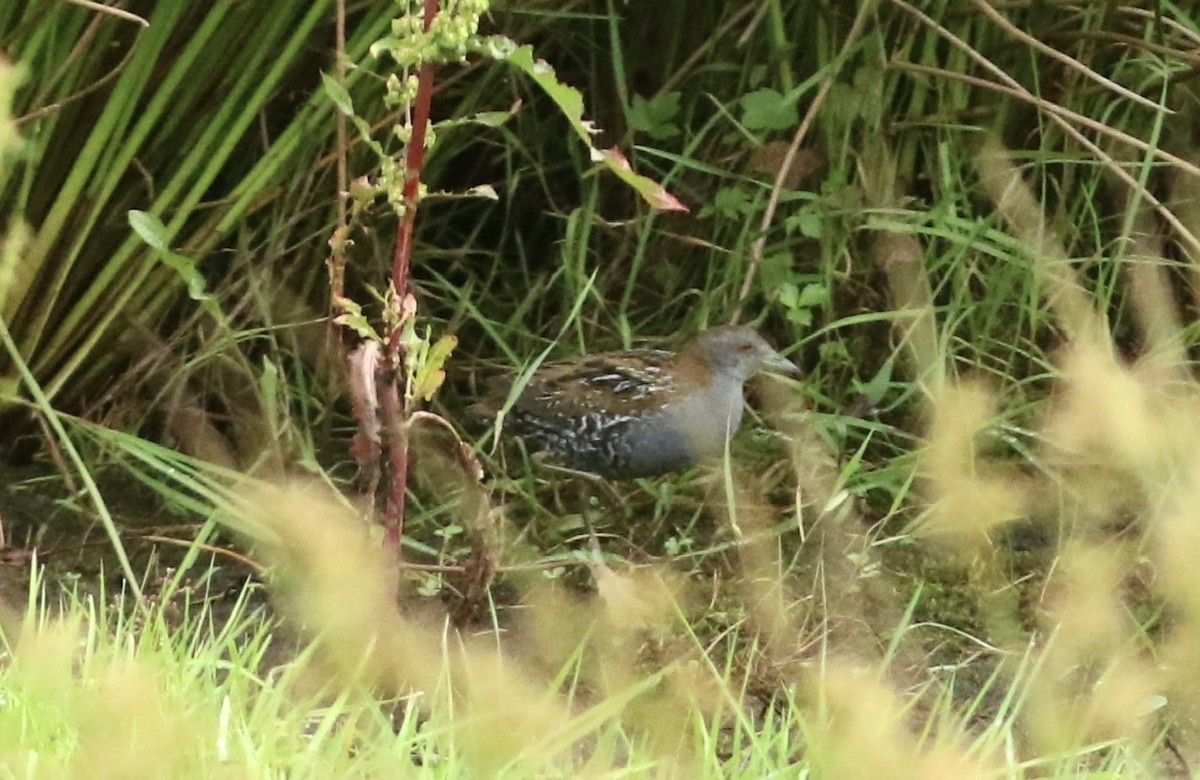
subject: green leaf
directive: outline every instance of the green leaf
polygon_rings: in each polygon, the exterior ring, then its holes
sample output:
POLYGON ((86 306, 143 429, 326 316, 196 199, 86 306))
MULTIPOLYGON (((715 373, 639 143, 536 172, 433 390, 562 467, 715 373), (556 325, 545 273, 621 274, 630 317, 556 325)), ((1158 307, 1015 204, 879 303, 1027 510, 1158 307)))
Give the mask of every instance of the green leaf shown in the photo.
POLYGON ((823 284, 809 283, 802 288, 796 301, 796 306, 809 308, 827 305, 830 300, 830 293, 827 287, 823 284))
POLYGON ((764 256, 760 269, 759 277, 764 290, 777 290, 785 284, 792 284, 795 280, 796 275, 794 265, 796 260, 790 251, 777 251, 764 256))
POLYGON ((392 52, 400 49, 407 43, 400 38, 392 36, 388 36, 379 39, 372 43, 367 51, 372 58, 380 58, 383 54, 392 52))
POLYGON ((448 335, 442 337, 428 349, 428 353, 424 355, 418 367, 413 383, 413 394, 429 402, 444 382, 446 375, 444 365, 458 342, 456 336, 448 335))
POLYGON ((868 401, 873 406, 879 406, 884 396, 890 387, 893 367, 893 361, 890 357, 872 378, 866 382, 854 381, 856 388, 868 401))
POLYGON ((784 96, 775 90, 767 88, 748 93, 741 98, 743 112, 742 123, 748 130, 780 130, 792 128, 799 123, 799 116, 794 98, 784 96))
POLYGON ((593 123, 583 117, 584 105, 581 93, 576 89, 558 80, 554 68, 543 60, 535 59, 532 47, 528 45, 518 46, 502 36, 487 36, 477 46, 495 59, 505 61, 525 74, 547 94, 558 107, 576 134, 588 147, 592 161, 605 166, 636 191, 654 208, 665 211, 688 211, 687 207, 657 182, 634 172, 626 157, 617 148, 599 149, 592 143, 592 136, 598 131, 593 123))
POLYGON ((344 86, 333 77, 323 71, 322 70, 321 75, 323 90, 342 114, 353 117, 354 113, 352 99, 344 86))
POLYGON ((138 236, 148 245, 156 250, 167 251, 169 244, 166 235, 166 228, 158 217, 147 212, 138 210, 130 210, 127 214, 128 222, 138 236))
POLYGON ((207 283, 204 277, 196 268, 195 263, 191 258, 169 251, 164 251, 159 254, 158 258, 166 265, 175 271, 184 280, 190 299, 198 301, 207 301, 212 298, 205 293, 207 283))
MULTIPOLYGON (((206 294, 207 281, 197 269, 193 259, 170 250, 166 227, 157 216, 141 210, 131 210, 126 213, 128 221, 133 230, 148 246, 157 251, 156 258, 178 274, 184 282, 190 298, 197 301, 210 302, 212 297, 206 294)), ((216 306, 214 302, 211 306, 205 306, 216 313, 216 306)))
POLYGON ((352 330, 363 339, 381 342, 381 338, 371 325, 367 317, 363 314, 361 305, 352 299, 338 295, 334 301, 334 305, 341 313, 334 317, 334 323, 352 330))
POLYGON ((742 187, 732 186, 719 189, 714 195, 711 207, 707 207, 704 211, 729 218, 740 218, 753 211, 751 199, 748 193, 742 187))
POLYGON ((805 328, 811 325, 813 320, 812 312, 808 309, 795 308, 789 309, 786 315, 788 321, 805 328))
POLYGON ((447 335, 442 337, 431 347, 428 360, 440 367, 444 364, 458 344, 458 338, 452 335, 447 335))
POLYGON ((678 116, 680 108, 680 92, 670 92, 647 99, 634 95, 628 114, 628 123, 632 130, 645 133, 655 140, 662 140, 677 136, 682 132, 673 121, 678 116))
POLYGON ((827 304, 829 297, 829 291, 824 285, 816 283, 805 284, 802 288, 791 282, 785 282, 774 288, 777 292, 777 301, 786 311, 785 315, 789 321, 802 326, 807 326, 811 324, 813 319, 812 309, 827 304))
POLYGON ((859 68, 853 76, 853 88, 855 93, 859 98, 857 106, 859 116, 870 126, 875 127, 879 125, 885 113, 886 101, 884 97, 886 93, 884 71, 877 67, 865 66, 859 68))
POLYGON ((322 71, 321 75, 323 91, 331 100, 340 113, 350 118, 351 122, 358 131, 361 138, 377 155, 384 156, 384 150, 374 138, 370 124, 354 112, 352 98, 344 86, 333 77, 322 71))
POLYGON ((653 208, 661 211, 678 212, 688 212, 688 208, 658 182, 634 172, 626 157, 615 147, 603 150, 593 150, 593 159, 604 164, 623 181, 641 195, 643 199, 653 208))
POLYGON ((785 228, 790 231, 798 231, 803 235, 810 238, 822 238, 824 217, 814 208, 804 207, 785 220, 785 228))
POLYGON ((501 126, 514 116, 521 107, 523 101, 517 100, 510 109, 502 111, 484 111, 462 117, 448 119, 437 122, 432 125, 439 130, 470 124, 476 124, 493 128, 501 126))

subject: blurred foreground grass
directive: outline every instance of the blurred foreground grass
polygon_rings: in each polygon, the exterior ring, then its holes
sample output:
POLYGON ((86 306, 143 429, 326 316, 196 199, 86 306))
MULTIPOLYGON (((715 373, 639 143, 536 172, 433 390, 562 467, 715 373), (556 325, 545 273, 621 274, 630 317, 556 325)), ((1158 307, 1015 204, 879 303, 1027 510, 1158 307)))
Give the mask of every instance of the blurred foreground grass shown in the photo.
POLYGON ((1190 384, 1121 366, 1107 353, 1080 348, 1064 361, 1062 389, 1042 423, 1044 473, 1018 473, 977 446, 992 419, 996 397, 981 384, 945 387, 931 398, 929 438, 920 469, 930 503, 928 515, 905 539, 960 573, 949 586, 926 582, 907 594, 900 581, 878 571, 879 548, 898 543, 869 536, 850 503, 827 492, 836 484, 803 412, 782 401, 771 410, 793 447, 794 473, 807 493, 824 499, 805 543, 819 549, 814 566, 783 561, 785 517, 762 496, 762 480, 731 465, 710 477, 727 499, 709 506, 733 535, 736 562, 719 597, 667 564, 589 564, 596 592, 589 596, 539 576, 512 574, 520 593, 468 628, 457 628, 435 604, 412 596, 395 601, 395 571, 361 517, 339 494, 318 483, 246 486, 226 503, 266 569, 279 617, 243 596, 227 617, 197 606, 180 616, 173 596, 138 603, 99 596, 71 596, 53 609, 35 581, 28 609, 3 620, 7 654, 0 684, 0 759, 13 777, 309 777, 474 776, 950 778, 993 777, 1139 777, 1186 774, 1192 746, 1199 628, 1194 561, 1200 545, 1194 522, 1197 398, 1190 384), (1031 586, 1006 579, 1009 548, 998 537, 1017 514, 1055 519, 1054 565, 1031 586), (918 622, 914 615, 939 587, 951 587, 981 618, 979 636, 965 638, 948 666, 930 664, 935 638, 960 629, 918 622), (704 624, 715 608, 737 616, 716 636, 704 624), (1150 620, 1134 620, 1134 609, 1154 607, 1150 620), (1096 411, 1108 411, 1110 424, 1096 425, 1096 411))

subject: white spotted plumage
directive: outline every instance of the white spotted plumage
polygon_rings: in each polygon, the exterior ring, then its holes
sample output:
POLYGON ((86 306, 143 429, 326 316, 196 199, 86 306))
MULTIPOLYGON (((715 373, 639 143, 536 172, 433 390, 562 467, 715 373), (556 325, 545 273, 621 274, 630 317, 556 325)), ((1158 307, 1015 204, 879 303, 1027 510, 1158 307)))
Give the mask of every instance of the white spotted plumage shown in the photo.
POLYGON ((729 326, 704 331, 678 354, 660 350, 634 350, 588 355, 545 364, 535 371, 505 419, 505 432, 519 437, 568 468, 618 478, 649 476, 683 468, 723 451, 724 441, 741 420, 743 384, 748 377, 762 367, 794 372, 795 367, 775 351, 751 328, 729 326))

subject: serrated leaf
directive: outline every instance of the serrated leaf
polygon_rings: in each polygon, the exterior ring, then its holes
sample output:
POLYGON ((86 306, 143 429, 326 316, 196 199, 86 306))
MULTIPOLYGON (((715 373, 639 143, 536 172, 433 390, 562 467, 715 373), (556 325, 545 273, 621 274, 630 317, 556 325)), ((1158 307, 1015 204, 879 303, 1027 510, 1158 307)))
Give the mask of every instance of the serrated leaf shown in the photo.
POLYGON ((813 238, 818 238, 822 237, 824 220, 822 214, 811 208, 803 208, 785 220, 785 226, 790 230, 797 230, 806 237, 813 238))
POLYGON ((360 315, 341 314, 334 318, 334 323, 350 329, 363 339, 368 340, 377 340, 379 338, 374 329, 366 318, 360 315))
POLYGON ((480 112, 469 118, 471 122, 489 127, 497 127, 501 125, 513 116, 513 112, 507 111, 492 111, 488 112, 480 112))
POLYGON ((679 115, 680 103, 680 92, 670 92, 647 99, 635 94, 628 112, 628 123, 632 130, 645 133, 655 140, 663 140, 680 135, 680 129, 672 122, 679 115))
POLYGON ((337 296, 334 300, 334 307, 342 312, 333 318, 334 323, 352 330, 364 340, 374 342, 382 341, 367 318, 362 312, 361 305, 352 299, 342 296, 337 296))
POLYGON ((799 115, 794 99, 788 98, 773 89, 762 89, 743 95, 741 102, 743 111, 742 123, 749 130, 780 130, 792 128, 799 123, 799 115))
POLYGON ((795 308, 799 293, 798 288, 795 284, 789 283, 784 283, 778 286, 776 293, 778 302, 786 308, 795 308))
POLYGON ((343 296, 334 296, 334 304, 338 309, 347 314, 361 316, 361 304, 351 298, 343 296))
POLYGON ((813 316, 810 309, 798 308, 788 309, 786 317, 790 322, 805 328, 811 325, 813 320, 813 316))
POLYGON ((823 306, 829 302, 830 296, 828 288, 821 284, 811 283, 806 285, 801 289, 796 301, 796 306, 809 308, 817 306, 823 306))
POLYGON ((444 369, 445 363, 459 342, 453 334, 442 337, 432 345, 422 357, 413 382, 413 391, 414 395, 426 401, 430 400, 445 381, 446 373, 444 369))
POLYGON ((734 186, 720 188, 713 197, 712 206, 713 210, 721 216, 739 218, 751 212, 751 201, 749 195, 743 188, 734 186))
POLYGON ((615 148, 600 150, 591 142, 596 130, 594 124, 583 117, 584 104, 581 93, 576 89, 558 80, 554 68, 544 61, 535 59, 532 46, 526 45, 518 46, 500 36, 489 36, 483 44, 493 57, 508 63, 527 75, 552 99, 577 135, 587 147, 592 160, 606 166, 624 182, 632 187, 655 209, 669 211, 688 211, 687 207, 664 188, 661 184, 634 172, 623 154, 615 148))
POLYGON ((509 109, 505 111, 489 111, 479 112, 469 117, 469 121, 491 127, 497 127, 508 121, 511 118, 519 111, 523 104, 521 100, 517 99, 509 109))
POLYGON ((795 275, 794 270, 794 264, 795 260, 791 252, 785 251, 778 251, 765 255, 760 268, 760 277, 763 288, 768 291, 779 289, 786 284, 792 284, 795 275))

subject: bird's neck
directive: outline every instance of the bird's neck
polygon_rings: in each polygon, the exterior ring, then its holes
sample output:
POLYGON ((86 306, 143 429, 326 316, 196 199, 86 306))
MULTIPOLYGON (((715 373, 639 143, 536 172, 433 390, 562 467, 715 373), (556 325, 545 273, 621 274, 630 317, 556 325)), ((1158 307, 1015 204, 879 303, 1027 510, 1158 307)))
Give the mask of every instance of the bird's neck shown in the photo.
POLYGON ((714 414, 720 416, 727 425, 727 429, 731 433, 739 427, 744 409, 743 382, 739 378, 723 373, 717 373, 712 377, 712 381, 705 393, 708 398, 707 408, 714 414))

